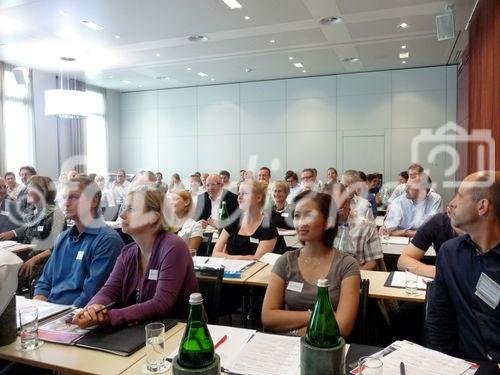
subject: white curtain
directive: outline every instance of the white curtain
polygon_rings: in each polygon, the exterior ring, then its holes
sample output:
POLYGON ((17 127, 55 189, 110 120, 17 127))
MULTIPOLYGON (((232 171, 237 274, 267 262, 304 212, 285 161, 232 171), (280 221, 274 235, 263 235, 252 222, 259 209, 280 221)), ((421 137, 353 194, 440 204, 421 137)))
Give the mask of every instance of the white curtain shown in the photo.
POLYGON ((87 169, 89 173, 104 174, 108 172, 108 156, 107 139, 106 116, 106 93, 105 89, 91 86, 87 86, 87 93, 89 96, 92 110, 91 111, 91 115, 86 118, 86 140, 87 162, 87 169))
MULTIPOLYGON (((14 66, 8 64, 4 64, 3 75, 3 85, 0 83, 2 94, 2 105, 0 109, 3 109, 3 130, 0 123, 0 129, 4 134, 0 134, 3 141, 1 149, 3 153, 2 157, 4 170, 16 173, 20 167, 26 165, 35 165, 34 150, 34 124, 32 98, 32 87, 30 83, 26 84, 17 84, 13 71, 14 66)), ((31 72, 29 81, 31 82, 31 72)))
POLYGON ((6 156, 4 151, 5 149, 5 136, 3 116, 4 115, 3 108, 3 84, 4 70, 4 66, 3 62, 0 62, 0 175, 4 175, 6 171, 6 167, 5 158, 6 156))

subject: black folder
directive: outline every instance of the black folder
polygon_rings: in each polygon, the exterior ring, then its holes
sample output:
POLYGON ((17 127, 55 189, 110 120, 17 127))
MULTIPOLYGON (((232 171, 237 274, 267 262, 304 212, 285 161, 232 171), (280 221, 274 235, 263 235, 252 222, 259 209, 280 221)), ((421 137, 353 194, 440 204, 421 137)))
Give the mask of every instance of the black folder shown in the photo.
MULTIPOLYGON (((145 326, 151 322, 147 322, 132 326, 121 328, 100 327, 89 332, 75 343, 78 346, 107 352, 123 356, 129 356, 145 345, 145 326)), ((173 319, 165 319, 163 320, 157 321, 165 324, 165 331, 167 331, 175 326, 178 321, 173 319)))

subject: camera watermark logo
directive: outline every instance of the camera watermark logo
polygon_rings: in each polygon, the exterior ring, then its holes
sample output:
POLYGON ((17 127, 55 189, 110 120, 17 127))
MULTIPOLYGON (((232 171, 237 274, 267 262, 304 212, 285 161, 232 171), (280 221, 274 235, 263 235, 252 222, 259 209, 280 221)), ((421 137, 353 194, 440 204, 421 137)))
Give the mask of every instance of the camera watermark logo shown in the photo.
MULTIPOLYGON (((443 188, 456 188, 463 182, 455 180, 455 176, 460 166, 460 156, 455 145, 462 144, 476 144, 477 160, 478 162, 477 167, 478 171, 487 170, 495 170, 495 142, 489 129, 474 130, 470 133, 464 128, 453 122, 449 122, 434 131, 430 129, 424 129, 411 141, 411 160, 420 163, 434 163, 440 153, 448 154, 451 160, 450 164, 444 171, 443 188), (433 146, 425 156, 422 149, 427 148, 433 146)), ((486 181, 476 181, 474 186, 481 187, 489 187, 494 181, 494 175, 490 175, 486 181)))

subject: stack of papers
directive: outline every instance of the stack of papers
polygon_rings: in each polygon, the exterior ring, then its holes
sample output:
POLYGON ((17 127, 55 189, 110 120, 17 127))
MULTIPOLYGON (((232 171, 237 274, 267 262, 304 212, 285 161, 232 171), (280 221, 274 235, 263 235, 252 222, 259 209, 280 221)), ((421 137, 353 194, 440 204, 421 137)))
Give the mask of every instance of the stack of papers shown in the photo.
POLYGON ((224 277, 235 278, 240 278, 242 273, 250 266, 256 262, 252 260, 223 259, 225 258, 210 257, 196 256, 192 258, 195 268, 213 268, 218 269, 224 267, 224 277))
MULTIPOLYGON (((405 367, 406 375, 458 375, 465 374, 470 375, 475 373, 478 367, 476 364, 429 349, 405 340, 406 341, 396 341, 388 347, 380 352, 371 356, 378 357, 383 363, 383 371, 384 375, 400 375, 400 362, 404 363, 405 367)), ((350 372, 355 375, 359 372, 357 368, 350 372)))
MULTIPOLYGON (((216 353, 220 356, 222 370, 227 373, 251 375, 295 375, 300 373, 300 337, 294 337, 260 333, 254 330, 231 327, 208 325, 208 327, 215 346, 225 334, 228 338, 216 349, 216 353)), ((178 348, 167 357, 172 360, 178 352, 178 348)))
MULTIPOLYGON (((387 280, 385 286, 389 287, 404 288, 406 287, 406 279, 405 272, 399 271, 392 271, 389 275, 387 280)), ((422 290, 426 290, 426 284, 431 281, 433 281, 433 278, 426 277, 422 276, 417 276, 417 289, 422 290)))
POLYGON ((261 262, 266 263, 272 265, 274 265, 277 260, 281 255, 280 254, 272 253, 266 253, 258 260, 261 262))
POLYGON ((405 245, 409 244, 409 237, 390 236, 389 239, 389 244, 400 245, 405 245))
POLYGON ((296 230, 292 229, 291 230, 283 229, 279 229, 278 232, 279 235, 284 236, 295 236, 296 234, 296 230))
POLYGON ((15 241, 6 240, 4 241, 0 241, 0 251, 13 251, 21 244, 15 241))
POLYGON ((34 306, 38 308, 38 316, 39 322, 65 311, 73 310, 75 308, 73 306, 65 305, 61 305, 43 301, 28 299, 24 297, 20 296, 16 296, 16 311, 17 327, 20 328, 19 319, 19 309, 34 306))

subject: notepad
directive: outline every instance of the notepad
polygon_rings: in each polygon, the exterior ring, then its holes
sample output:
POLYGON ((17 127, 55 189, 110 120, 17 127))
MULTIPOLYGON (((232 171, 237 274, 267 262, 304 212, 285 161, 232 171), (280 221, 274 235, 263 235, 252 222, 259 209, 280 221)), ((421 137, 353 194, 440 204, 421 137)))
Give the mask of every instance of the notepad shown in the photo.
POLYGON ((38 311, 38 318, 39 322, 46 320, 46 319, 61 313, 75 309, 74 307, 69 305, 64 305, 56 304, 45 301, 36 300, 28 299, 24 297, 20 296, 16 296, 16 318, 17 328, 20 328, 19 317, 19 309, 32 306, 37 307, 38 311))
MULTIPOLYGON (((392 271, 389 275, 384 285, 384 286, 389 287, 401 288, 405 288, 405 282, 406 278, 405 276, 405 272, 399 271, 392 271)), ((426 284, 431 281, 433 281, 433 278, 426 277, 422 276, 418 276, 418 280, 417 289, 422 290, 426 290, 426 284)))
POLYGON ((281 255, 282 254, 270 253, 266 253, 258 260, 261 262, 266 263, 272 265, 274 265, 277 260, 281 255))
POLYGON ((255 263, 255 261, 251 260, 225 259, 224 258, 210 257, 197 256, 193 258, 194 267, 199 269, 202 268, 212 268, 219 269, 224 267, 224 277, 229 278, 240 278, 242 273, 249 267, 255 263))
POLYGON ((407 237, 394 236, 390 236, 389 239, 389 244, 400 245, 405 245, 409 244, 409 238, 407 237))

